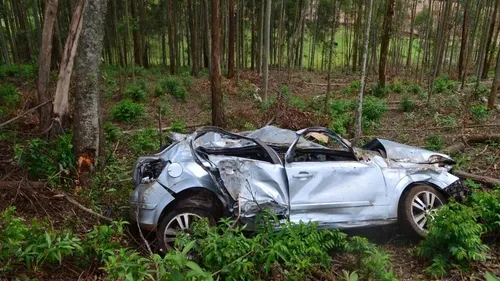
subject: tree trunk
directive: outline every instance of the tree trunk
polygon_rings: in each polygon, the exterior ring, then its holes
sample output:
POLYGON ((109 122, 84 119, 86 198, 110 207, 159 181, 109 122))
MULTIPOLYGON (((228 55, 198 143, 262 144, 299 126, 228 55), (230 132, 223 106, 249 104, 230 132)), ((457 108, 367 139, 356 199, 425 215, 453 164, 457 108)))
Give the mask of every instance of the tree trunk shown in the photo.
POLYGON ((329 109, 329 103, 331 88, 331 79, 332 61, 334 49, 337 17, 336 8, 337 2, 338 1, 334 0, 332 18, 332 25, 330 33, 329 60, 328 66, 327 83, 327 88, 325 98, 324 109, 324 113, 328 115, 329 109))
POLYGON ((383 33, 382 38, 380 55, 379 72, 379 81, 382 87, 385 87, 386 83, 386 71, 387 57, 389 46, 390 36, 391 38, 392 21, 394 13, 394 6, 395 0, 386 0, 386 9, 383 21, 383 33))
MULTIPOLYGON (((303 53, 304 47, 305 27, 305 20, 303 20, 301 24, 300 31, 300 45, 298 55, 298 63, 299 71, 302 71, 303 65, 303 53)), ((303 13, 305 13, 305 9, 307 8, 307 4, 303 4, 306 2, 301 2, 303 3, 301 6, 300 12, 303 13)))
POLYGON ((468 20, 469 6, 470 0, 464 0, 464 4, 463 2, 464 8, 462 26, 462 33, 460 51, 458 65, 458 77, 461 78, 463 74, 464 70, 464 63, 466 52, 467 43, 468 37, 468 20))
POLYGON ((68 106, 68 99, 71 76, 72 75, 74 60, 76 53, 83 22, 83 7, 86 0, 79 0, 76 8, 73 14, 65 47, 61 63, 53 106, 53 114, 57 124, 54 128, 55 132, 60 132, 60 130, 66 122, 69 109, 68 106))
POLYGON ((412 3, 410 21, 410 36, 408 50, 406 66, 407 70, 408 71, 411 67, 412 56, 414 31, 414 20, 416 11, 417 1, 413 1, 412 3))
MULTIPOLYGON (((479 85, 480 80, 482 79, 483 75, 482 76, 483 70, 484 60, 486 56, 488 50, 487 49, 489 32, 489 28, 492 22, 493 14, 491 14, 488 18, 487 24, 486 24, 483 35, 481 39, 477 61, 476 78, 477 76, 476 84, 476 88, 478 84, 479 85)), ((498 0, 492 0, 491 2, 488 3, 492 4, 493 2, 492 1, 496 1, 498 0)))
POLYGON ((266 2, 265 17, 264 27, 265 25, 264 38, 264 43, 265 47, 263 60, 264 82, 264 101, 268 102, 268 94, 269 66, 269 62, 270 40, 270 28, 271 6, 271 0, 265 0, 266 2))
POLYGON ((358 57, 359 41, 360 35, 359 35, 361 27, 361 19, 362 7, 362 3, 360 0, 356 0, 357 9, 356 10, 356 17, 354 29, 354 35, 353 50, 352 67, 352 71, 355 72, 357 71, 358 61, 358 57))
POLYGON ((101 135, 100 104, 99 95, 100 91, 99 82, 99 70, 103 45, 105 15, 108 1, 104 0, 87 0, 83 13, 85 18, 83 23, 81 39, 78 45, 78 54, 76 58, 75 83, 75 105, 72 141, 74 153, 78 161, 77 174, 77 186, 84 187, 88 185, 91 173, 101 149, 100 142, 103 136, 101 135))
POLYGON ((220 21, 219 4, 219 0, 211 0, 211 43, 212 47, 211 58, 211 83, 212 105, 212 125, 217 126, 224 126, 223 98, 221 86, 220 50, 220 21))
POLYGON ((230 78, 234 78, 235 66, 235 41, 236 33, 235 35, 236 30, 235 13, 235 0, 229 0, 229 22, 228 55, 228 71, 227 78, 232 79, 230 78))
POLYGON ((35 26, 37 38, 37 45, 42 43, 41 42, 42 38, 40 37, 42 36, 41 32, 41 28, 39 15, 38 11, 37 0, 32 0, 32 5, 33 15, 35 26))
MULTIPOLYGON (((497 14, 500 1, 500 0, 496 0, 495 3, 493 11, 491 16, 492 18, 488 31, 488 36, 486 40, 486 48, 485 46, 486 52, 484 58, 482 74, 482 79, 486 79, 488 75, 490 65, 489 63, 490 61, 488 55, 490 53, 490 49, 491 43, 497 40, 499 38, 493 38, 496 22, 497 24, 497 14)), ((494 56, 494 53, 492 53, 491 56, 494 56)))
MULTIPOLYGON (((39 101, 40 105, 52 99, 52 97, 48 90, 50 78, 50 70, 52 54, 53 30, 55 21, 57 14, 58 0, 49 0, 46 4, 44 19, 43 33, 40 50, 39 62, 38 81, 37 85, 39 101)), ((41 132, 45 132, 49 127, 51 123, 51 104, 49 103, 40 108, 40 126, 39 128, 41 132)))
POLYGON ((488 101, 488 109, 493 110, 495 107, 496 97, 498 93, 498 90, 500 82, 500 42, 499 44, 499 48, 497 56, 496 67, 496 71, 494 79, 492 83, 492 86, 488 101))
POLYGON ((167 15, 169 23, 168 24, 169 53, 170 61, 170 73, 174 75, 177 71, 176 64, 176 54, 174 36, 174 32, 173 9, 173 1, 175 0, 167 0, 168 2, 167 15))
MULTIPOLYGON (((142 48, 140 30, 134 26, 133 30, 133 34, 134 54, 134 60, 136 65, 143 66, 142 61, 142 48)), ((131 5, 131 13, 132 19, 136 22, 138 21, 137 8, 136 6, 137 0, 132 0, 130 1, 131 5)))
POLYGON ((365 38, 362 62, 362 72, 359 91, 357 107, 356 111, 355 128, 355 136, 353 142, 353 146, 358 146, 361 137, 362 127, 362 112, 364 92, 366 75, 367 61, 368 52, 369 46, 370 28, 372 15, 373 4, 373 0, 370 0, 368 16, 368 20, 365 34, 365 38))
POLYGON ((261 73, 263 69, 263 61, 264 35, 265 15, 265 1, 268 1, 266 0, 261 0, 262 5, 261 6, 261 18, 260 22, 259 45, 259 58, 258 69, 258 73, 261 73))
POLYGON ((189 18, 190 30, 191 40, 190 44, 191 48, 192 66, 192 75, 196 77, 198 76, 199 70, 198 54, 197 45, 197 37, 196 33, 197 27, 195 17, 195 6, 193 2, 193 0, 188 0, 188 8, 189 18))

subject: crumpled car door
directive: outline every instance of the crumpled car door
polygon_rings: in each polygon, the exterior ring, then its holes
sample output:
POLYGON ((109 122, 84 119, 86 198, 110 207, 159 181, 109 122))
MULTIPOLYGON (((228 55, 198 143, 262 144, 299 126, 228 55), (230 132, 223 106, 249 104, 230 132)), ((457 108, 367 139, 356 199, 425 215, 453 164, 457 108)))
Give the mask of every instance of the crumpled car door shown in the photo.
MULTIPOLYGON (((297 140, 290 148, 286 156, 285 168, 289 184, 290 206, 290 220, 295 222, 304 221, 314 221, 329 227, 339 227, 360 226, 369 221, 388 219, 388 199, 386 185, 380 167, 371 161, 357 160, 351 148, 346 144, 340 144, 346 151, 339 151, 337 160, 335 151, 327 148, 307 147, 301 149, 296 147, 300 138, 310 133, 318 134, 327 133, 326 135, 333 136, 334 132, 322 132, 323 129, 317 131, 313 130, 298 132, 297 140), (293 155, 308 151, 319 151, 303 162, 293 155), (352 158, 348 157, 352 152, 352 158)), ((341 138, 326 140, 316 135, 312 135, 324 143, 330 141, 341 141, 341 138)))

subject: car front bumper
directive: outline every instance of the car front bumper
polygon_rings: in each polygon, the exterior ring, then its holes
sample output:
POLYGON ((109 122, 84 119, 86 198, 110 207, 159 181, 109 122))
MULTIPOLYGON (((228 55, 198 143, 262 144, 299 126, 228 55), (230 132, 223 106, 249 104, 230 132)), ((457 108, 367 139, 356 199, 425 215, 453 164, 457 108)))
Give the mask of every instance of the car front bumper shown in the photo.
POLYGON ((456 181, 445 188, 443 190, 450 198, 454 198, 455 200, 459 202, 463 202, 471 193, 470 188, 469 190, 461 180, 456 181))

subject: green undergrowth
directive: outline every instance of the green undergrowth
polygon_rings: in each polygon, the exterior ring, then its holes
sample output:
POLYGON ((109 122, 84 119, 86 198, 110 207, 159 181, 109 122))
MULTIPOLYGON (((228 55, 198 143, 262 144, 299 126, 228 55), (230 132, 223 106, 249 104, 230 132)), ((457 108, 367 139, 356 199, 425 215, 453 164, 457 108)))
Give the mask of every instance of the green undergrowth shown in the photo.
POLYGON ((463 203, 452 202, 439 209, 435 215, 434 220, 430 220, 430 224, 428 236, 419 244, 416 250, 417 255, 428 259, 430 264, 425 271, 433 277, 442 277, 447 275, 448 271, 452 268, 460 268, 465 271, 469 270, 472 263, 487 260, 489 247, 483 242, 483 238, 490 236, 497 236, 500 232, 500 189, 496 189, 489 191, 478 190, 479 185, 469 181, 468 186, 474 188, 471 196, 463 203))

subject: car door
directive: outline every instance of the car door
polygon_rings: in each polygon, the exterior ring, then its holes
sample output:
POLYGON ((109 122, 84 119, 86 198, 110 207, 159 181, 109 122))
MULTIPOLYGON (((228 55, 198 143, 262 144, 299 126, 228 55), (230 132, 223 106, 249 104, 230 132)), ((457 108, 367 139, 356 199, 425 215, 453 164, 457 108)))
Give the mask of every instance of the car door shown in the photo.
POLYGON ((387 219, 388 215, 388 199, 386 187, 382 173, 378 165, 369 161, 357 160, 353 151, 349 144, 333 132, 323 128, 311 128, 297 132, 297 138, 287 152, 285 158, 285 168, 289 186, 290 220, 295 222, 304 221, 314 221, 326 226, 339 227, 360 226, 372 223, 376 221, 387 219), (312 136, 313 141, 305 139, 312 136))

